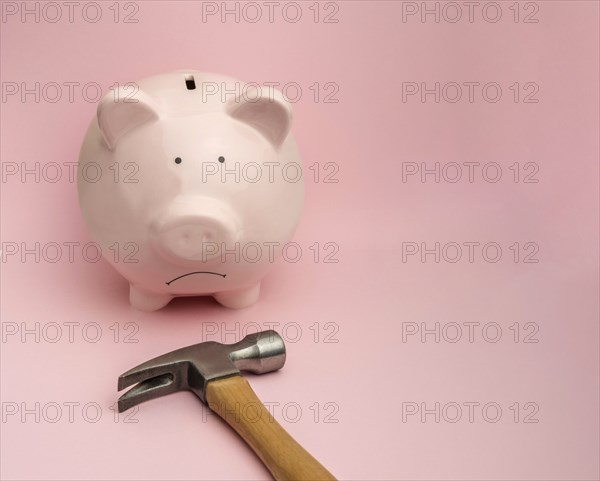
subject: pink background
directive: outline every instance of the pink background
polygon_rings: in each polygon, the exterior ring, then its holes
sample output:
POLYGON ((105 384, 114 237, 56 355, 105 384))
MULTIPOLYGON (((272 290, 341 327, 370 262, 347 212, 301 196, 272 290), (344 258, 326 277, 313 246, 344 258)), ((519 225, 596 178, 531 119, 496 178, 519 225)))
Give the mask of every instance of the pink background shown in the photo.
MULTIPOLYGON (((54 263, 10 256, 1 263, 2 329, 58 323, 64 331, 57 343, 48 342, 49 331, 36 343, 34 336, 7 335, 1 345, 3 411, 15 406, 41 412, 38 423, 34 414, 5 416, 1 426, 1 474, 4 479, 265 479, 269 475, 243 443, 204 409, 193 395, 185 392, 142 405, 130 424, 109 409, 117 399, 116 376, 137 363, 175 348, 208 339, 234 341, 246 326, 274 324, 288 338, 288 365, 280 372, 250 381, 264 401, 280 403, 274 412, 283 425, 340 479, 599 479, 598 236, 598 2, 538 1, 537 23, 513 22, 512 2, 502 2, 503 18, 495 24, 484 20, 479 9, 473 22, 409 18, 402 23, 403 2, 338 2, 337 23, 313 22, 310 2, 302 3, 303 19, 293 24, 276 15, 274 22, 202 21, 202 2, 138 2, 137 23, 113 22, 112 2, 102 2, 103 18, 96 23, 85 22, 77 10, 74 22, 21 21, 14 15, 1 24, 1 79, 3 83, 98 82, 103 89, 165 71, 187 68, 225 73, 248 81, 300 83, 304 97, 294 104, 294 132, 302 153, 307 183, 306 208, 295 239, 305 250, 300 263, 279 263, 264 282, 260 302, 245 311, 230 311, 205 298, 176 300, 164 310, 146 315, 128 306, 126 282, 104 261, 89 264, 80 255, 54 263), (402 181, 402 162, 496 162, 503 168, 503 179, 493 184, 477 176, 473 182, 402 181), (402 100, 402 82, 472 82, 501 84, 503 99, 491 104, 477 94, 473 102, 402 100), (488 263, 477 250, 474 262, 419 261, 417 255, 402 259, 402 243, 498 242, 504 250, 499 263, 488 263), (483 340, 480 326, 472 343, 464 337, 455 343, 411 336, 403 343, 403 330, 411 321, 431 327, 436 323, 497 322, 503 335, 496 344, 483 340), (450 410, 436 423, 433 415, 401 417, 409 402, 431 408, 478 402, 474 420, 448 421, 450 410), (514 183, 510 164, 536 162, 538 183, 514 183), (315 182, 306 166, 336 162, 338 183, 315 182), (338 103, 315 102, 309 87, 315 83, 336 82, 338 103), (308 246, 336 242, 338 263, 313 262, 308 246), (514 102, 510 84, 536 82, 538 103, 514 102), (537 263, 513 262, 510 244, 537 243, 537 263), (537 324, 536 343, 515 342, 510 325, 537 324), (492 402, 502 406, 502 416, 496 424, 484 420, 480 406, 492 402), (82 326, 100 324, 103 336, 95 344, 82 339, 82 326), (101 406, 101 418, 95 423, 83 418, 82 405, 101 406), (137 343, 122 342, 127 322, 138 324, 137 343), (535 403, 537 423, 524 423, 525 403, 535 403), (66 322, 80 323, 69 343, 66 322), (56 414, 52 402, 62 406, 62 419, 48 423, 56 414), (514 402, 521 403, 520 420, 514 421, 514 402), (76 403, 72 423, 65 403, 76 403), (336 343, 323 342, 334 326, 336 343), (217 336, 206 336, 216 326, 217 336)), ((1 103, 2 164, 76 162, 83 134, 96 109, 77 89, 72 103, 64 97, 55 103, 9 96, 1 103)), ((75 185, 65 173, 57 183, 10 176, 1 185, 1 242, 9 243, 89 242, 78 210, 75 185)))

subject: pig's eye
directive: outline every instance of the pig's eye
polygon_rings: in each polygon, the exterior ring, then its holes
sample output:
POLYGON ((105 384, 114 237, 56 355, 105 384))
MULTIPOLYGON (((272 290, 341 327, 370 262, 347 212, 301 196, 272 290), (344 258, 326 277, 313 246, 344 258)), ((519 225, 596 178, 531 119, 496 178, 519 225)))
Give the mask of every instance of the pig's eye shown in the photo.
POLYGON ((175 159, 175 163, 178 164, 179 164, 183 161, 182 160, 180 157, 176 157, 175 159))
POLYGON ((218 159, 218 160, 220 163, 224 163, 225 162, 225 158, 222 156, 221 155, 218 159))

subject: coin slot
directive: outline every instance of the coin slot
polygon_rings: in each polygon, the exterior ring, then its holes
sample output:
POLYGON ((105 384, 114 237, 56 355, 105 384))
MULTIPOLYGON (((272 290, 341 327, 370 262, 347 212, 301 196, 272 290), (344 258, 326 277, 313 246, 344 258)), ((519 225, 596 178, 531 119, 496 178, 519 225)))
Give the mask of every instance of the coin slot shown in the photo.
POLYGON ((189 90, 195 90, 196 88, 195 80, 193 75, 187 75, 185 78, 186 88, 189 90))

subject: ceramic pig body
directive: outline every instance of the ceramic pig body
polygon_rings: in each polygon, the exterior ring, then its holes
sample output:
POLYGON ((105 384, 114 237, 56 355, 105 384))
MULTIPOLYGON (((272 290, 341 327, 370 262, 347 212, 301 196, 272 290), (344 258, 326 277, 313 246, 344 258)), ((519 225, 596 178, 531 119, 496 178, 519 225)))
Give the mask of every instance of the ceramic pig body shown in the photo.
POLYGON ((164 306, 174 297, 211 295, 226 307, 241 308, 253 304, 258 299, 260 282, 285 244, 291 240, 302 210, 304 191, 298 150, 290 131, 292 115, 290 106, 279 92, 267 88, 249 87, 230 77, 193 71, 179 71, 142 80, 136 83, 137 90, 122 88, 108 94, 99 103, 97 115, 88 129, 80 154, 78 176, 79 203, 89 231, 105 257, 130 283, 130 301, 135 308, 153 311, 164 306))

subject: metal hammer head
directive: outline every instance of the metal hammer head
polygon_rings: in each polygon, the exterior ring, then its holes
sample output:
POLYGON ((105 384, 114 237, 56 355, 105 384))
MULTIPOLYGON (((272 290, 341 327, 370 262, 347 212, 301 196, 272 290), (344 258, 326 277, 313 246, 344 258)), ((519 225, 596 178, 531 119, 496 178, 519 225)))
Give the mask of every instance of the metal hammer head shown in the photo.
POLYGON ((259 374, 274 371, 283 367, 286 358, 285 343, 278 333, 272 330, 268 330, 249 335, 237 343, 228 345, 210 341, 179 349, 152 359, 126 372, 119 377, 118 386, 119 391, 134 384, 139 383, 118 399, 118 411, 122 412, 142 402, 181 390, 191 390, 205 403, 205 392, 208 381, 240 374, 240 369, 259 374))

